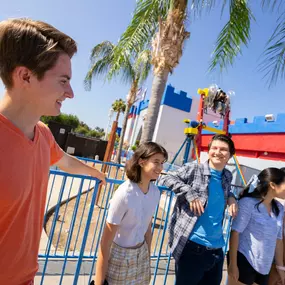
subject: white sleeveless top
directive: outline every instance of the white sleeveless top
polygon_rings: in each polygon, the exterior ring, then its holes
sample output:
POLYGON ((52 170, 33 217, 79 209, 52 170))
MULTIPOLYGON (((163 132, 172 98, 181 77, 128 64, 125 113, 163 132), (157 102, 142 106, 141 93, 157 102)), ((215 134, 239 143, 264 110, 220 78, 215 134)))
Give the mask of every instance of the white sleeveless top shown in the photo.
POLYGON ((115 192, 111 200, 107 218, 107 222, 114 225, 120 225, 115 236, 114 241, 116 244, 122 247, 133 247, 144 241, 144 237, 160 199, 160 193, 158 188, 151 182, 150 184, 148 193, 144 194, 137 184, 128 180, 121 184, 115 192))

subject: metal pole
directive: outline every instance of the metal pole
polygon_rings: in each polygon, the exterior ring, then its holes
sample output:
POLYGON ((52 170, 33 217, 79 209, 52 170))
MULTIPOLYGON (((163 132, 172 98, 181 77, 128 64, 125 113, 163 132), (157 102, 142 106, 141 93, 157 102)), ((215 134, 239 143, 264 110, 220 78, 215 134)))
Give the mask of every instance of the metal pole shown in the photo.
POLYGON ((188 135, 186 139, 186 146, 184 155, 183 160, 183 165, 188 162, 190 152, 191 146, 192 137, 188 135))
POLYGON ((112 108, 109 110, 108 119, 108 123, 105 130, 105 135, 104 140, 107 140, 108 139, 108 135, 109 125, 110 127, 112 117, 114 112, 112 108))

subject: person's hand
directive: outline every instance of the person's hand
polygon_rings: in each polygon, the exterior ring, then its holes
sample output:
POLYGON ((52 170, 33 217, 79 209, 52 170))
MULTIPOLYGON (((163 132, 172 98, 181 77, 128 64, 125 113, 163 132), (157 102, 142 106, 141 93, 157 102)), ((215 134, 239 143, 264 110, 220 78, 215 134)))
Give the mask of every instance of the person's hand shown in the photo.
POLYGON ((204 213, 204 208, 200 200, 198 199, 196 199, 191 202, 190 203, 190 209, 193 213, 194 212, 195 215, 200 216, 204 213))
POLYGON ((233 217, 234 219, 237 216, 238 212, 238 205, 236 199, 232 197, 231 196, 228 200, 228 211, 229 215, 233 217))
POLYGON ((279 285, 284 285, 285 283, 285 273, 284 269, 279 269, 277 266, 276 268, 281 280, 279 281, 278 285, 281 284, 279 285))
POLYGON ((238 282, 239 278, 239 270, 237 266, 238 265, 232 265, 230 264, 228 268, 228 274, 230 278, 231 278, 236 282, 238 282))
POLYGON ((106 185, 106 175, 103 173, 99 171, 98 171, 95 177, 99 179, 101 182, 100 184, 105 185, 106 185))

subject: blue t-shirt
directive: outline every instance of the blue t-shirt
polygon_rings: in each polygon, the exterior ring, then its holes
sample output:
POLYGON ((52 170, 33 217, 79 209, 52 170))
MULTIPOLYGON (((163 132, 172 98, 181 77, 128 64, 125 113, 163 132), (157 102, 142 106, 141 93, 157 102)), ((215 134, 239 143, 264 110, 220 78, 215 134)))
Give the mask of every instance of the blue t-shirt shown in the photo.
POLYGON ((205 209, 204 213, 199 217, 189 238, 193 242, 209 247, 214 248, 222 248, 225 243, 223 236, 223 230, 222 225, 224 213, 224 191, 222 187, 222 171, 218 171, 210 168, 211 174, 210 182, 208 188, 209 193, 208 198, 208 202, 205 209))

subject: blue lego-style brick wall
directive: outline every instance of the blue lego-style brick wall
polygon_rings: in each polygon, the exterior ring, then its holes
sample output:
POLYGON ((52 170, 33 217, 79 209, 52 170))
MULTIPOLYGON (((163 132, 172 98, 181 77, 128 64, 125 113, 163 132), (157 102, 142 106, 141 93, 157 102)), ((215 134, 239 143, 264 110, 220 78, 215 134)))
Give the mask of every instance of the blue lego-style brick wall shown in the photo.
MULTIPOLYGON (((257 116, 253 118, 253 122, 248 122, 247 118, 240 118, 235 120, 234 124, 230 125, 229 128, 229 133, 234 134, 249 134, 272 133, 285 133, 285 113, 277 114, 277 115, 274 122, 268 122, 265 120, 265 116, 257 116)), ((217 127, 215 128, 222 129, 223 127, 223 121, 220 121, 218 126, 216 126, 212 123, 208 123, 208 126, 213 127, 217 127)), ((206 134, 212 134, 212 133, 208 131, 204 131, 201 133, 206 134)))
POLYGON ((161 105, 166 105, 186 112, 190 112, 192 104, 192 99, 187 97, 187 92, 183 91, 180 91, 176 93, 174 87, 170 85, 167 85, 164 95, 162 99, 161 105))
MULTIPOLYGON (((175 88, 169 84, 167 86, 162 99, 161 104, 162 105, 166 105, 186 112, 190 112, 192 104, 192 99, 187 97, 187 93, 183 91, 175 92, 175 88)), ((143 110, 147 108, 149 104, 149 100, 145 100, 140 102, 138 107, 137 110, 137 115, 143 110)))
POLYGON ((149 102, 149 100, 144 100, 146 101, 141 101, 139 104, 138 108, 137 109, 137 115, 139 115, 142 110, 143 112, 143 110, 148 108, 149 102))
POLYGON ((133 105, 130 110, 129 113, 130 114, 136 114, 137 108, 135 105, 133 105))

